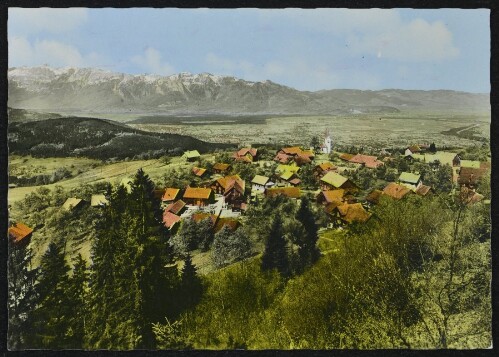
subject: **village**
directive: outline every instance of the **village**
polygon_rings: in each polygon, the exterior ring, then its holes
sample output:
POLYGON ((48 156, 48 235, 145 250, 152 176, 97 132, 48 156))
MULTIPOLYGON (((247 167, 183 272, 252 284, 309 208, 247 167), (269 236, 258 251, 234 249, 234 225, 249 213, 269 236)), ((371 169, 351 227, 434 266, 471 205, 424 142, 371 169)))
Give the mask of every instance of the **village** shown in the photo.
MULTIPOLYGON (((437 193, 430 183, 424 181, 420 172, 390 169, 392 173, 375 182, 376 188, 366 191, 353 177, 363 170, 374 173, 385 169, 396 161, 408 168, 410 163, 418 163, 430 171, 436 171, 439 167, 448 168, 449 190, 437 194, 456 195, 465 198, 468 205, 484 200, 486 204, 491 203, 476 189, 481 180, 490 171, 490 161, 462 160, 456 152, 436 150, 435 144, 412 144, 399 152, 390 152, 385 149, 380 150, 379 156, 334 151, 331 136, 326 130, 323 140, 310 147, 297 146, 283 147, 270 157, 262 158, 258 148, 245 147, 224 156, 224 162, 209 162, 196 150, 183 152, 182 159, 190 168, 190 175, 196 179, 197 185, 187 185, 183 187, 156 187, 153 194, 161 203, 164 225, 173 236, 187 218, 198 222, 210 218, 214 234, 225 228, 234 231, 244 224, 245 214, 249 207, 257 206, 267 197, 283 196, 292 200, 298 200, 305 195, 315 201, 317 209, 325 213, 328 218, 327 226, 321 229, 343 229, 353 223, 364 223, 372 217, 371 210, 383 196, 397 201, 413 195, 426 197, 437 193), (245 173, 246 181, 236 167, 253 168, 245 173)), ((67 211, 77 210, 86 204, 96 209, 106 206, 109 202, 103 192, 93 194, 89 202, 81 197, 69 197, 61 207, 67 211)), ((13 222, 9 228, 9 235, 15 244, 28 245, 34 229, 21 222, 13 222)), ((129 190, 131 179, 125 176, 119 183, 129 190)), ((210 155, 211 160, 216 160, 216 156, 210 155)))

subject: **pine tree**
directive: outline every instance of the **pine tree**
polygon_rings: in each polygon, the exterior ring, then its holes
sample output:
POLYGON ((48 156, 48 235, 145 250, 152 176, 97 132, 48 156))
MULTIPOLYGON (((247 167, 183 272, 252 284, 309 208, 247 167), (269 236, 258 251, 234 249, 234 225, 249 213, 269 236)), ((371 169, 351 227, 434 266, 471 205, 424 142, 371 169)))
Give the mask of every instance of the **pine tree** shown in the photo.
POLYGON ((181 292, 180 296, 184 303, 184 309, 188 309, 196 305, 199 301, 201 297, 202 291, 202 284, 201 280, 197 274, 197 270, 196 266, 192 263, 192 259, 189 253, 184 261, 184 265, 181 271, 181 292))
POLYGON ((86 263, 80 253, 74 261, 73 273, 69 281, 67 292, 69 296, 69 302, 71 303, 70 310, 73 313, 69 316, 68 327, 68 345, 72 348, 83 348, 84 344, 85 330, 85 323, 87 319, 88 309, 87 310, 88 271, 86 263))
POLYGON ((40 274, 37 286, 38 294, 37 305, 33 313, 33 326, 35 334, 33 347, 40 347, 56 349, 69 348, 67 337, 70 316, 73 312, 70 310, 71 305, 67 291, 69 279, 68 273, 70 269, 65 260, 62 246, 54 243, 50 243, 49 247, 42 257, 40 265, 40 274))
POLYGON ((306 196, 302 198, 300 206, 297 212, 296 218, 303 226, 305 230, 305 235, 297 243, 299 247, 299 253, 302 269, 312 265, 319 257, 320 253, 317 247, 318 235, 318 227, 315 221, 315 217, 310 205, 309 199, 306 196))
POLYGON ((286 241, 284 237, 283 227, 281 218, 277 215, 275 216, 270 230, 265 242, 265 249, 262 256, 262 270, 268 270, 277 269, 280 274, 284 277, 289 276, 290 270, 286 244, 286 241))
POLYGON ((27 347, 33 339, 32 332, 32 312, 35 308, 37 299, 36 283, 38 270, 31 267, 32 253, 28 247, 24 246, 18 246, 9 239, 8 252, 8 296, 7 305, 9 318, 8 321, 7 344, 9 349, 21 349, 27 347))

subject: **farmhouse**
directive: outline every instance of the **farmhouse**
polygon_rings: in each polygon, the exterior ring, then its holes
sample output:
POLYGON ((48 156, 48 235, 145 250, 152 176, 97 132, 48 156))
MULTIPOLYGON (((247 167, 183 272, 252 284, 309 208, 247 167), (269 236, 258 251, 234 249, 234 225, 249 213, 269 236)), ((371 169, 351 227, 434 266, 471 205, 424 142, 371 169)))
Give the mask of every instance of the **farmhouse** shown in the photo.
POLYGON ((233 157, 236 162, 243 162, 250 163, 256 161, 257 155, 257 149, 255 148, 243 148, 233 153, 233 157))
POLYGON ((199 177, 203 177, 206 174, 207 170, 203 168, 195 167, 192 168, 192 172, 195 176, 199 177))
POLYGON ((62 208, 68 211, 70 211, 76 209, 81 208, 85 202, 81 199, 75 197, 71 197, 66 200, 62 206, 62 208))
POLYGON ((32 235, 33 229, 27 226, 22 223, 18 222, 8 228, 8 235, 11 240, 11 242, 15 244, 20 247, 23 247, 28 245, 31 239, 32 235))
POLYGON ((320 164, 315 166, 314 171, 314 175, 315 177, 320 179, 321 178, 328 172, 337 170, 337 167, 330 162, 324 162, 320 164))
POLYGON ((245 188, 245 180, 241 179, 239 175, 232 175, 224 177, 218 179, 213 183, 212 188, 215 192, 224 196, 225 202, 239 209, 241 204, 244 200, 245 188))
POLYGON ((348 204, 344 203, 335 207, 331 212, 330 215, 333 219, 334 223, 338 224, 341 223, 345 223, 349 224, 355 222, 365 222, 372 216, 364 208, 361 203, 348 204))
POLYGON ((180 215, 179 216, 185 211, 186 207, 186 203, 182 200, 177 200, 176 202, 172 203, 171 203, 165 208, 164 212, 170 212, 176 215, 180 215))
POLYGON ((458 183, 461 186, 465 186, 469 188, 476 188, 476 187, 484 176, 489 170, 480 168, 479 169, 467 167, 461 167, 459 172, 458 183))
POLYGON ((345 193, 345 189, 335 189, 337 190, 333 190, 321 191, 317 196, 317 201, 318 203, 326 205, 333 202, 342 202, 344 198, 345 193))
POLYGON ((422 149, 417 145, 411 145, 405 149, 404 155, 407 156, 408 156, 422 152, 422 149))
POLYGON ((185 151, 183 155, 183 159, 184 158, 189 162, 193 162, 199 159, 200 158, 200 154, 197 150, 193 150, 191 151, 185 151))
POLYGON ((302 150, 300 147, 296 146, 294 147, 290 147, 282 148, 277 154, 274 159, 274 160, 284 164, 294 161, 297 165, 301 165, 310 163, 315 156, 312 150, 302 150))
POLYGON ((166 228, 167 228, 171 231, 176 230, 180 224, 181 218, 175 214, 169 211, 165 210, 163 214, 163 222, 166 228))
POLYGON ((213 167, 213 172, 219 174, 224 174, 231 170, 231 166, 230 164, 220 163, 216 163, 213 167))
POLYGON ((395 183, 392 182, 387 185, 383 190, 383 194, 384 194, 395 199, 401 199, 407 195, 408 194, 413 192, 408 188, 402 185, 395 183))
POLYGON ((409 188, 414 191, 418 189, 422 184, 422 182, 419 174, 415 174, 408 172, 402 172, 399 178, 399 183, 409 188))
POLYGON ((270 188, 265 191, 265 195, 268 197, 273 197, 281 195, 285 196, 289 198, 296 199, 300 198, 301 194, 300 188, 291 186, 290 187, 274 188, 270 188))
POLYGON ((264 193, 266 189, 272 187, 274 184, 268 177, 259 175, 255 175, 251 182, 252 184, 252 191, 264 193))
POLYGON ((339 155, 339 157, 341 160, 350 162, 350 160, 356 155, 347 153, 343 153, 339 155))
POLYGON ((278 178, 278 182, 282 184, 289 185, 298 186, 301 182, 301 181, 295 173, 291 171, 284 171, 278 178))
POLYGON ((349 192, 356 192, 359 188, 351 181, 347 178, 335 172, 329 171, 325 176, 321 178, 320 183, 322 190, 332 190, 341 188, 349 192))
POLYGON ((91 207, 103 207, 107 205, 109 203, 104 194, 95 194, 91 196, 91 207))
POLYGON ((180 195, 180 192, 181 190, 177 188, 167 188, 164 193, 162 197, 162 201, 165 203, 169 203, 174 201, 178 199, 180 195))
POLYGON ((183 201, 190 205, 194 205, 202 207, 214 202, 214 192, 209 188, 199 188, 187 187, 183 196, 183 201))
POLYGON ((383 165, 383 162, 378 160, 376 156, 373 156, 358 154, 348 159, 349 162, 363 165, 368 168, 376 168, 383 165))

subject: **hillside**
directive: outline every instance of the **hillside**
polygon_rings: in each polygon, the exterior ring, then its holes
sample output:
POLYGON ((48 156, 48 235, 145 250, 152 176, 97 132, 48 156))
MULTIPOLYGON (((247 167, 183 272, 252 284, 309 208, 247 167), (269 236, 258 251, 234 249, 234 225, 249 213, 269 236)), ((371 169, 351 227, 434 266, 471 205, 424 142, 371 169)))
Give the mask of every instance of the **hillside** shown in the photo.
POLYGON ((218 148, 228 147, 228 145, 209 143, 187 136, 172 134, 161 134, 141 131, 110 121, 92 118, 69 117, 44 120, 22 123, 10 123, 8 137, 9 149, 11 154, 28 155, 39 157, 48 157, 83 156, 91 158, 104 159, 116 158, 117 159, 132 158, 136 156, 155 157, 173 152, 178 154, 185 150, 194 149, 204 152, 218 148))
POLYGON ((315 92, 301 91, 269 81, 252 82, 228 76, 219 76, 206 73, 198 74, 182 73, 165 77, 156 75, 134 75, 112 72, 89 68, 71 68, 55 69, 45 66, 29 68, 25 67, 8 69, 9 91, 9 106, 15 108, 57 112, 92 113, 149 113, 175 115, 224 114, 338 114, 361 113, 388 113, 411 109, 440 110, 463 110, 488 111, 490 107, 488 94, 476 94, 442 90, 432 91, 394 90, 368 91, 335 89, 315 92))

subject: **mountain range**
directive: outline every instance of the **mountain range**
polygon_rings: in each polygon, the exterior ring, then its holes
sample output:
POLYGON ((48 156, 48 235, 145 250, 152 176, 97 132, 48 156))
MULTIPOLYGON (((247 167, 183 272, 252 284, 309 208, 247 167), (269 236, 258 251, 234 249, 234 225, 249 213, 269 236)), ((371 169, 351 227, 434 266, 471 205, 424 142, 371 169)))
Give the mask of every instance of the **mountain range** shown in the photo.
POLYGON ((149 75, 135 75, 113 72, 92 68, 52 68, 47 66, 10 68, 8 71, 9 107, 19 109, 40 111, 82 113, 151 113, 171 115, 196 115, 217 114, 230 115, 253 114, 314 114, 383 113, 410 110, 468 110, 481 112, 490 110, 490 99, 488 94, 469 93, 446 90, 436 90, 430 91, 389 89, 376 91, 366 90, 336 89, 316 91, 301 91, 269 81, 252 82, 229 76, 223 76, 206 73, 199 74, 181 73, 169 76, 149 75))

